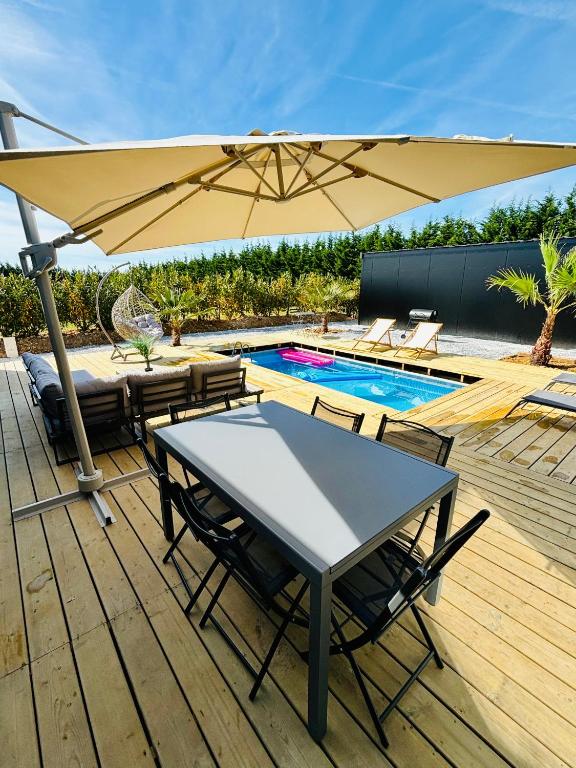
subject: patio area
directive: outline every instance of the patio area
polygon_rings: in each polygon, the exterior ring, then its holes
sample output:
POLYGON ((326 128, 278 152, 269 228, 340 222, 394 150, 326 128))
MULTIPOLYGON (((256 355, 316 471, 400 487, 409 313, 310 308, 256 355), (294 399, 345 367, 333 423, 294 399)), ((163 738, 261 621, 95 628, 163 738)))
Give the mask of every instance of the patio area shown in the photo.
MULTIPOLYGON (((524 394, 549 382, 552 372, 493 360, 447 354, 425 355, 415 361, 385 353, 360 353, 361 359, 383 357, 424 372, 445 373, 473 384, 403 415, 456 437, 448 466, 461 474, 454 523, 458 527, 484 506, 493 515, 446 571, 442 600, 436 607, 421 604, 446 665, 442 672, 430 665, 385 724, 391 747, 382 751, 346 660, 331 660, 328 734, 319 746, 306 730, 307 670, 295 649, 306 642, 298 627, 291 629, 254 704, 248 700, 250 678, 219 635, 212 629, 199 630, 196 610, 189 621, 181 609, 187 598, 174 567, 161 564, 167 545, 162 533, 158 489, 149 477, 105 494, 118 522, 102 529, 84 502, 11 524, 10 509, 76 487, 71 466, 55 466, 38 409, 31 404, 26 373, 20 361, 0 362, 0 560, 3 564, 0 585, 0 707, 7 725, 6 764, 12 766, 240 766, 539 766, 576 765, 576 632, 576 420, 559 412, 519 410, 507 421, 503 415, 524 394)), ((357 654, 380 704, 393 695, 423 651, 414 622, 406 614, 380 644, 357 654)), ((276 400, 308 413, 316 395, 323 393, 336 405, 367 413, 361 434, 374 435, 385 407, 248 364, 248 381, 264 388, 263 400, 276 400)), ((224 593, 218 617, 252 660, 263 660, 275 628, 240 589, 231 583, 224 593)), ((209 359, 235 341, 228 336, 208 343, 201 338, 182 348, 161 347, 165 360, 209 359)), ((144 463, 137 446, 113 450, 95 458, 107 477, 137 469, 144 463)), ((288 330, 246 337, 252 345, 294 341, 351 353, 352 342, 317 340, 288 330)), ((71 367, 106 376, 121 369, 104 350, 70 354, 71 367)), ((196 584, 211 563, 210 554, 189 536, 181 543, 189 579, 196 584)), ((432 542, 432 522, 423 537, 428 548, 432 542)))

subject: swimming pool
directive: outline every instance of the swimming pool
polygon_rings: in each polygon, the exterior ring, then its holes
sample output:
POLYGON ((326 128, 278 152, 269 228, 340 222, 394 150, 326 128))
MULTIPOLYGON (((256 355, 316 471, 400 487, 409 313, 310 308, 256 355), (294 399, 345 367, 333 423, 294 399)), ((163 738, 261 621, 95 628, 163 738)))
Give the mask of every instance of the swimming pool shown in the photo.
POLYGON ((299 348, 286 347, 250 353, 250 358, 254 364, 310 382, 390 407, 399 411, 405 411, 431 401, 465 386, 459 383, 373 364, 357 362, 299 348))

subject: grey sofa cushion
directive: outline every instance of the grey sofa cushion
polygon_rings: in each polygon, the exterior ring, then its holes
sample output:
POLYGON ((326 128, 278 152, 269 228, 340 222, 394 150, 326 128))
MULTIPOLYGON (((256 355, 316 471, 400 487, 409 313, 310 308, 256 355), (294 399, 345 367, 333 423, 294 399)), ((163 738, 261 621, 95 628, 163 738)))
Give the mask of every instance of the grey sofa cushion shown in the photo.
POLYGON ((95 379, 96 377, 88 371, 84 369, 76 370, 71 371, 74 382, 76 386, 82 382, 91 381, 95 379))
POLYGON ((32 377, 36 380, 39 374, 47 372, 54 372, 54 369, 50 363, 46 359, 39 355, 31 355, 27 363, 27 367, 32 377))
POLYGON ((130 389, 137 385, 157 382, 177 378, 182 378, 190 375, 191 371, 189 366, 167 366, 150 372, 140 371, 128 372, 128 385, 130 389))
POLYGON ((75 384, 76 393, 79 395, 84 394, 96 394, 108 392, 114 390, 122 389, 124 400, 124 406, 128 414, 129 403, 127 383, 127 374, 120 374, 107 377, 86 379, 75 384))
MULTIPOLYGON (((194 392, 201 392, 203 381, 203 375, 207 373, 217 373, 229 371, 239 370, 241 366, 241 356, 237 355, 220 360, 214 360, 203 362, 194 362, 190 366, 192 377, 192 385, 194 392)), ((216 394, 216 391, 211 391, 211 394, 216 394)))
POLYGON ((21 356, 24 364, 27 369, 29 369, 30 363, 30 362, 37 356, 32 353, 28 352, 24 352, 21 356))
POLYGON ((57 416, 57 407, 56 402, 58 398, 62 397, 63 393, 58 373, 51 368, 48 370, 42 371, 35 375, 35 385, 42 402, 42 406, 49 415, 53 416, 57 416))

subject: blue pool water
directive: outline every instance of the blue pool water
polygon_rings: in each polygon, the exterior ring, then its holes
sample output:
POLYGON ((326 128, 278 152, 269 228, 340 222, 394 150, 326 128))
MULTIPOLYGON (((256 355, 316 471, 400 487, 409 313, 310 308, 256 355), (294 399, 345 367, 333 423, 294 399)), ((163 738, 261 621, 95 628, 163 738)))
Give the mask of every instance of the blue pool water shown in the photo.
MULTIPOLYGON (((251 353, 250 358, 254 364, 292 376, 299 379, 317 384, 378 403, 400 411, 405 411, 431 401, 465 386, 459 383, 372 364, 359 362, 326 355, 321 355, 330 364, 318 366, 308 363, 295 362, 283 358, 280 353, 282 350, 275 349, 251 353)), ((315 351, 313 356, 320 356, 315 351)), ((302 350, 305 354, 309 350, 302 350)))

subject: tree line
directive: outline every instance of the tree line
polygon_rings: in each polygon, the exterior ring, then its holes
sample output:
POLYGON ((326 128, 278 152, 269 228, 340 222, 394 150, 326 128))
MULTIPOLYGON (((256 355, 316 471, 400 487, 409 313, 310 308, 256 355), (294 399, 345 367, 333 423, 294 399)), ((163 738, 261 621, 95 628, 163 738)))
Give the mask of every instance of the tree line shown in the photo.
MULTIPOLYGON (((523 240, 538 238, 544 232, 553 231, 562 236, 576 236, 576 186, 563 199, 550 193, 539 200, 530 199, 493 207, 483 220, 473 221, 460 216, 445 216, 404 232, 397 225, 375 226, 364 232, 321 237, 315 240, 291 243, 283 240, 275 247, 267 243, 249 244, 237 251, 226 249, 198 258, 179 258, 153 265, 137 263, 126 273, 113 275, 102 295, 104 321, 108 326, 110 309, 115 299, 131 282, 148 295, 157 294, 167 286, 185 291, 196 290, 204 297, 202 311, 204 315, 218 317, 241 316, 248 313, 273 314, 295 293, 294 287, 303 276, 311 274, 336 277, 357 282, 361 269, 362 252, 396 250, 523 240)), ((34 335, 45 328, 39 299, 34 284, 23 277, 19 267, 0 263, 0 332, 4 335, 34 335)), ((60 313, 64 322, 85 330, 95 322, 95 292, 101 273, 95 270, 72 270, 56 269, 51 275, 60 313)))

